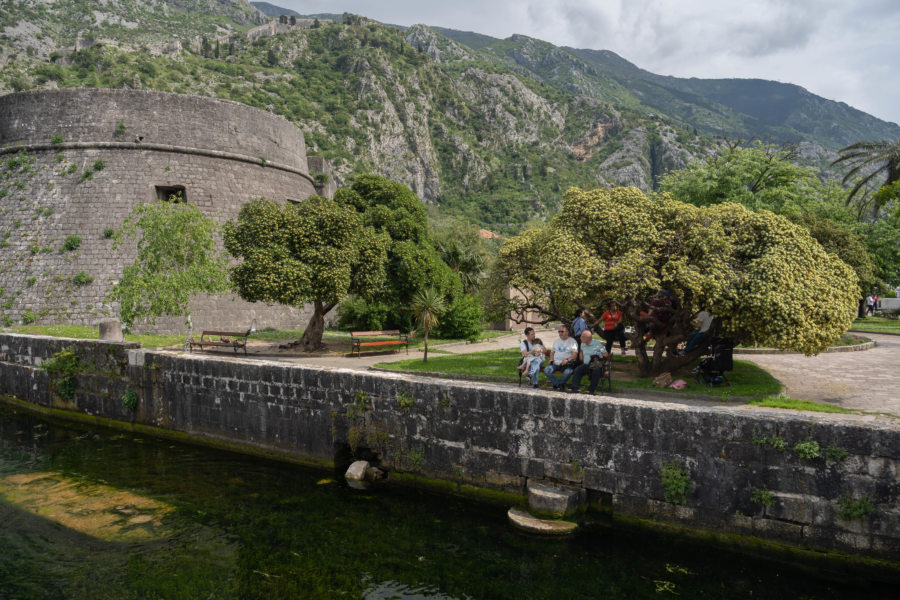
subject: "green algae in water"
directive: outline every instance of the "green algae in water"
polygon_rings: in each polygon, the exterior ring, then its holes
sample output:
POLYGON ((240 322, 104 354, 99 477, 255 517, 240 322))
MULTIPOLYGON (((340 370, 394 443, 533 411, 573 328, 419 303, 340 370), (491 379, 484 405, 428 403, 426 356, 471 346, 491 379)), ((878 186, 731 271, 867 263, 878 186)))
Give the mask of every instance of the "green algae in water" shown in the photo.
POLYGON ((320 471, 107 430, 56 424, 0 406, 0 540, 0 598, 373 598, 659 598, 850 598, 889 597, 890 588, 851 574, 840 582, 821 578, 811 571, 757 559, 657 533, 593 528, 564 541, 528 537, 508 526, 503 508, 392 486, 362 493, 348 489, 335 477, 320 471), (43 496, 27 485, 45 485, 43 496))

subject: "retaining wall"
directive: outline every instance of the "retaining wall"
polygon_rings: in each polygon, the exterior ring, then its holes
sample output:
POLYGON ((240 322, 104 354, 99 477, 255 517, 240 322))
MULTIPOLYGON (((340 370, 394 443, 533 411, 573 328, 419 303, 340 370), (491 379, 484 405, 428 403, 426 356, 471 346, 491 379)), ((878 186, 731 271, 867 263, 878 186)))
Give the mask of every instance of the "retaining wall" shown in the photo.
POLYGON ((239 447, 269 451, 300 460, 329 463, 349 448, 375 458, 389 471, 403 471, 458 484, 523 494, 528 479, 548 480, 587 488, 592 501, 619 514, 679 523, 703 529, 752 535, 793 545, 847 551, 900 561, 900 427, 895 420, 852 415, 806 414, 767 409, 717 408, 583 395, 551 395, 547 392, 486 383, 450 382, 390 373, 304 367, 273 362, 136 350, 126 344, 62 341, 34 336, 0 335, 0 392, 34 404, 149 425, 239 447), (76 398, 66 402, 51 390, 52 381, 34 366, 64 346, 73 346, 87 358, 108 356, 117 369, 96 369, 80 377, 76 398), (663 464, 679 466, 691 481, 684 505, 667 502, 661 471, 663 464), (840 512, 850 501, 869 502, 873 511, 864 518, 841 520, 840 512), (126 388, 138 391, 140 404, 136 415, 124 410, 119 399, 126 388), (816 441, 821 455, 805 459, 794 445, 816 441))

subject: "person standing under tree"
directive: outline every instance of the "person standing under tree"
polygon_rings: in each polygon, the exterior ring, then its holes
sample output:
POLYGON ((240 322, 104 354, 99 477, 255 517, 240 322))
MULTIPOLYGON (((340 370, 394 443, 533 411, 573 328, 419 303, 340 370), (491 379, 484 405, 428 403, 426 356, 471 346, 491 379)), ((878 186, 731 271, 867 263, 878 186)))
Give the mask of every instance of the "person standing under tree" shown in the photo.
POLYGON ((607 353, 611 352, 614 342, 618 339, 623 357, 626 353, 626 344, 623 319, 624 315, 622 311, 618 309, 617 303, 613 301, 609 304, 609 309, 603 313, 601 317, 592 325, 595 330, 602 320, 603 324, 603 337, 605 341, 605 348, 607 353))

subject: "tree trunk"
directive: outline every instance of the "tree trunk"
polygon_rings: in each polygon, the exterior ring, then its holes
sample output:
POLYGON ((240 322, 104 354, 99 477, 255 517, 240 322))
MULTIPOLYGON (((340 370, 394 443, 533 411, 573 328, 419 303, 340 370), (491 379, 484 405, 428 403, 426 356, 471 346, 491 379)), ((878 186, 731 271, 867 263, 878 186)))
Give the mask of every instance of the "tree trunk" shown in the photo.
POLYGON ((300 340, 300 344, 305 352, 311 352, 323 348, 322 340, 324 332, 324 316, 334 305, 333 303, 326 308, 321 301, 314 301, 314 311, 308 323, 300 340))
POLYGON ((428 330, 426 327, 424 337, 424 355, 423 362, 427 362, 428 346, 428 330))

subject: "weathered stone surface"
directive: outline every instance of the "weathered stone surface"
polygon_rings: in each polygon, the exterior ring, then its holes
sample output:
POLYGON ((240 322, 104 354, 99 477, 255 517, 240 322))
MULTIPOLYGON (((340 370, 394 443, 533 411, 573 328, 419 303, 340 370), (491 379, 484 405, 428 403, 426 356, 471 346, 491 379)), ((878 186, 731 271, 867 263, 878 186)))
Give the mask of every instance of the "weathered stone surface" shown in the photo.
MULTIPOLYGON (((0 95, 0 157, 4 163, 21 150, 30 164, 29 169, 4 172, 4 186, 16 191, 0 197, 3 222, 22 224, 0 249, 0 264, 22 264, 22 268, 0 270, 0 288, 22 291, 3 314, 17 323, 30 311, 40 324, 67 323, 95 326, 97 319, 117 314, 117 306, 104 303, 107 292, 135 257, 136 245, 126 243, 114 251, 106 230, 117 230, 135 205, 158 201, 160 190, 184 187, 186 200, 220 223, 236 217, 242 205, 255 196, 282 202, 303 200, 317 191, 309 177, 303 132, 280 116, 234 102, 188 95, 121 89, 81 89, 67 88, 0 95), (81 237, 81 245, 75 251, 59 252, 61 242, 69 236, 81 237), (80 286, 72 278, 82 270, 94 281, 80 286)), ((195 329, 246 330, 254 318, 260 327, 294 328, 312 313, 280 305, 245 302, 229 294, 217 297, 197 296, 190 303, 195 329)), ((153 328, 154 332, 185 333, 184 319, 163 317, 153 328)), ((150 329, 139 322, 135 331, 150 329)))
POLYGON ((352 463, 345 473, 345 477, 347 480, 358 481, 364 481, 366 478, 366 472, 370 466, 370 462, 361 460, 352 463))
POLYGON ((560 518, 571 515, 585 507, 587 499, 586 490, 582 488, 572 488, 545 484, 532 481, 528 481, 527 488, 529 509, 533 514, 555 518, 560 518))
POLYGON ((900 560, 900 490, 899 425, 896 420, 857 415, 814 414, 699 406, 591 396, 567 396, 562 415, 584 415, 578 423, 554 416, 549 398, 529 389, 520 391, 496 384, 451 382, 393 373, 320 368, 271 361, 137 349, 137 345, 0 333, 0 392, 38 405, 184 432, 190 435, 322 462, 334 461, 336 449, 353 447, 383 470, 411 472, 432 479, 526 495, 527 480, 546 479, 556 486, 584 487, 614 513, 752 535, 820 548, 859 552, 900 560), (87 369, 77 377, 76 397, 64 401, 54 391, 52 379, 38 366, 63 348, 74 348, 87 369), (668 502, 660 468, 664 462, 680 465, 690 480, 684 506, 668 502), (796 442, 813 439, 822 447, 838 446, 849 453, 842 461, 804 460, 790 450, 796 442), (844 493, 855 499, 868 498, 874 511, 867 518, 846 523, 838 517, 844 493), (120 398, 128 388, 137 391, 141 400, 136 413, 123 408, 120 398), (788 449, 781 453, 759 439, 776 435, 783 439, 788 449), (357 389, 369 394, 365 410, 351 409, 357 389), (766 489, 775 503, 764 508, 753 491, 766 489), (403 407, 397 400, 401 392, 416 398, 413 407, 403 407))
POLYGON ((577 524, 569 521, 557 520, 551 520, 536 518, 525 511, 517 508, 511 508, 508 512, 508 517, 511 523, 516 527, 530 533, 555 536, 560 535, 567 535, 573 533, 577 528, 577 524))
POLYGON ((99 339, 102 341, 109 341, 120 342, 124 341, 124 337, 122 327, 122 323, 116 319, 105 319, 100 321, 99 326, 99 339))

